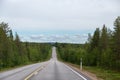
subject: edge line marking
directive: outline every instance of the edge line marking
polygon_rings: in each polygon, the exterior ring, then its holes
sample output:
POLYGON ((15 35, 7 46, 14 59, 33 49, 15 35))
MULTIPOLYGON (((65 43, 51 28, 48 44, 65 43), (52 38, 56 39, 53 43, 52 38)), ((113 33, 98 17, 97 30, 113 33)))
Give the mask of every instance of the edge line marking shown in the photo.
POLYGON ((80 77, 85 80, 88 80, 86 78, 81 75, 79 75, 81 74, 77 72, 65 64, 63 63, 66 67, 76 74, 80 77))

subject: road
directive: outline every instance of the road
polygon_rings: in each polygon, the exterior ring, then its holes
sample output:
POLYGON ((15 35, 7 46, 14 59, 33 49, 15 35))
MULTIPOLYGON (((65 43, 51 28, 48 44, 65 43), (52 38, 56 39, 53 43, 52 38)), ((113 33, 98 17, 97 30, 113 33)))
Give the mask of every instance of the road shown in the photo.
POLYGON ((58 61, 56 55, 56 49, 54 46, 52 49, 52 56, 51 60, 50 60, 46 62, 39 63, 30 65, 23 67, 19 68, 4 72, 0 73, 0 80, 88 80, 87 78, 80 74, 75 71, 71 68, 65 64, 61 62, 58 61))
POLYGON ((53 47, 52 52, 52 58, 49 63, 44 69, 40 71, 35 75, 30 78, 30 80, 88 80, 86 78, 82 76, 72 69, 63 63, 58 61, 56 55, 56 49, 57 48, 53 47))
POLYGON ((24 80, 24 78, 34 71, 38 68, 48 63, 46 62, 41 62, 43 63, 39 63, 26 66, 19 68, 11 70, 5 72, 1 72, 0 75, 0 80, 24 80))

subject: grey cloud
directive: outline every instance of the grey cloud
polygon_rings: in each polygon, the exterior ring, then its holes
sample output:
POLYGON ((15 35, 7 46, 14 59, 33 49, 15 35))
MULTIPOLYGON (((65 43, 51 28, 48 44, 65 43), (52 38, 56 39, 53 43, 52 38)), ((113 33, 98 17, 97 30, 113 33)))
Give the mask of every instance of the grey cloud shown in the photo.
MULTIPOLYGON (((101 28, 103 24, 107 24, 105 25, 109 28, 113 28, 113 23, 116 17, 119 16, 120 16, 120 0, 0 0, 0 20, 3 21, 8 22, 11 28, 17 31, 21 31, 21 34, 23 30, 27 32, 26 33, 22 33, 25 35, 29 35, 29 31, 31 31, 34 33, 37 31, 43 31, 47 30, 47 31, 51 30, 55 31, 57 30, 80 31, 80 34, 85 30, 88 30, 92 32, 96 27, 100 27, 101 28)), ((56 35, 45 36, 47 35, 42 36, 38 35, 41 34, 38 32, 37 36, 29 36, 29 39, 33 41, 50 41, 75 42, 84 42, 87 36, 86 35, 71 35, 73 36, 65 35, 56 35)), ((85 34, 89 32, 84 32, 84 34, 85 34)), ((28 36, 27 39, 28 41, 28 36)))
POLYGON ((44 35, 33 35, 29 36, 31 38, 29 39, 38 40, 45 38, 44 35))
POLYGON ((87 35, 86 37, 83 35, 77 34, 79 35, 55 35, 51 34, 53 35, 33 35, 29 36, 29 40, 28 38, 27 36, 25 40, 25 36, 23 40, 24 41, 26 41, 28 39, 29 41, 30 38, 30 41, 34 42, 32 41, 41 42, 54 42, 67 43, 85 43, 86 39, 87 41, 87 35))

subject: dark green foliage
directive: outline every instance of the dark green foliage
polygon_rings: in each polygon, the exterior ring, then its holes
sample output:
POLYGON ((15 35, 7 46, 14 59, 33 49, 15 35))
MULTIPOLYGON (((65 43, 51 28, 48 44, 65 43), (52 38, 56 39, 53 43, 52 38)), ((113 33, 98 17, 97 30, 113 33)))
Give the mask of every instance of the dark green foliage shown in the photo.
POLYGON ((80 58, 84 57, 84 55, 83 55, 85 52, 83 48, 83 45, 81 44, 62 44, 58 43, 57 46, 58 54, 59 52, 58 56, 65 61, 66 61, 78 64, 80 63, 80 58))
POLYGON ((116 60, 115 64, 116 63, 115 65, 116 69, 120 68, 120 16, 115 20, 114 27, 115 25, 114 29, 115 31, 113 33, 113 52, 115 56, 115 62, 116 60))
MULTIPOLYGON (((30 44, 27 43, 28 48, 27 46, 26 50, 27 48, 27 53, 28 57, 31 62, 43 61, 48 59, 50 57, 51 53, 50 50, 51 52, 51 45, 46 43, 28 43, 30 44)), ((26 46, 26 43, 25 44, 26 46)))
POLYGON ((15 39, 12 32, 8 26, 9 25, 3 22, 1 23, 0 24, 0 70, 7 67, 12 67, 20 65, 22 65, 33 62, 43 61, 49 59, 51 54, 51 45, 46 43, 47 44, 43 43, 33 43, 25 42, 21 42, 18 34, 16 32, 15 37, 15 39))
POLYGON ((95 50, 93 49, 99 48, 100 35, 100 31, 99 28, 96 28, 95 32, 94 33, 93 37, 91 41, 91 46, 90 50, 95 50))
POLYGON ((84 45, 72 44, 58 44, 58 43, 56 44, 58 49, 57 49, 59 54, 58 54, 60 58, 64 60, 65 61, 71 62, 73 63, 80 64, 80 59, 82 56, 83 60, 83 64, 87 66, 94 66, 101 67, 107 69, 112 69, 118 71, 120 71, 120 17, 119 17, 115 20, 114 24, 115 28, 114 26, 114 31, 112 31, 109 29, 104 25, 103 24, 103 28, 101 30, 98 28, 97 27, 92 37, 89 33, 88 38, 88 43, 87 41, 84 45))

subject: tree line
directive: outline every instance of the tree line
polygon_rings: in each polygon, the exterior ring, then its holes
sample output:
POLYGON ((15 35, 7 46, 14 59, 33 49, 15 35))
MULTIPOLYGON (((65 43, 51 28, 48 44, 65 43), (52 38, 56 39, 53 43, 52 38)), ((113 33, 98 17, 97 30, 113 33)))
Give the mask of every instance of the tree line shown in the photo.
POLYGON ((12 67, 20 65, 22 65, 34 62, 43 61, 49 59, 51 54, 51 45, 46 43, 37 43, 23 42, 21 41, 19 36, 16 32, 15 37, 14 36, 12 30, 9 28, 7 23, 2 22, 1 24, 0 22, 0 70, 4 68, 12 67))
POLYGON ((114 22, 114 30, 112 30, 108 29, 104 24, 102 29, 96 28, 96 30, 95 30, 93 35, 89 34, 88 33, 89 38, 88 36, 88 41, 84 44, 60 44, 56 43, 57 48, 58 52, 58 57, 64 60, 65 61, 71 62, 76 64, 80 64, 80 58, 84 59, 83 60, 83 64, 87 66, 95 66, 107 69, 110 69, 120 71, 120 17, 118 17, 114 22))

